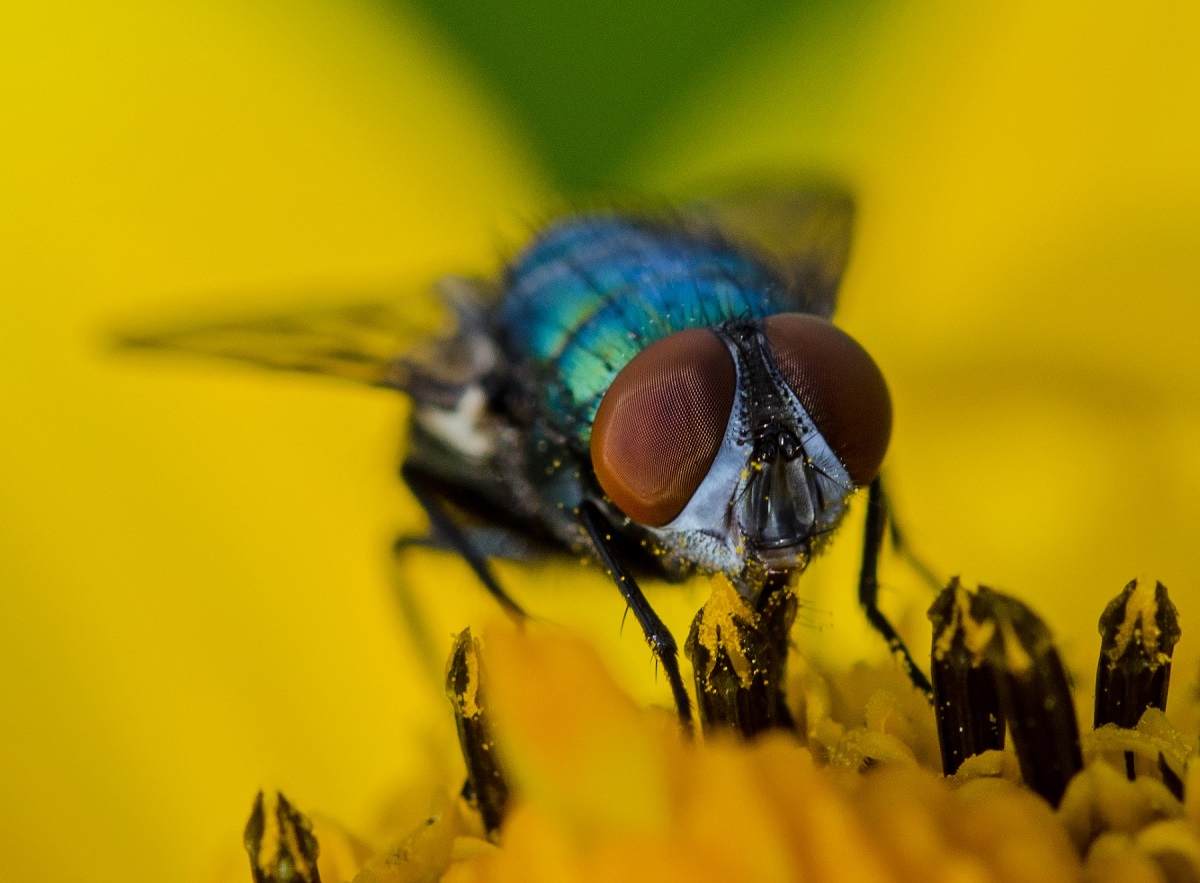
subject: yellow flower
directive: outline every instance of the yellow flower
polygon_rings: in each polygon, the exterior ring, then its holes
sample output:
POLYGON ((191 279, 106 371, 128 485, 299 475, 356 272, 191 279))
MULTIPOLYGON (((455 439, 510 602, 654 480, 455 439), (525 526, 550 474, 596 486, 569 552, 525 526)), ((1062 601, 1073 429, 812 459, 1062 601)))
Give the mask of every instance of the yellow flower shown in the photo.
MULTIPOLYGON (((1135 781, 1112 765, 1127 750, 1182 771, 1195 749, 1156 709, 1146 713, 1135 730, 1106 727, 1084 737, 1085 767, 1071 782, 1057 810, 1019 782, 1014 756, 993 750, 971 758, 950 778, 941 778, 929 705, 887 666, 825 676, 796 657, 787 697, 800 728, 766 730, 750 741, 719 725, 693 741, 666 710, 638 706, 617 685, 593 647, 566 632, 535 626, 515 630, 508 624, 491 628, 482 646, 464 631, 451 654, 447 686, 458 716, 476 808, 501 810, 504 822, 487 824, 496 845, 486 839, 479 812, 448 788, 437 789, 428 817, 411 830, 393 830, 375 856, 347 853, 347 836, 327 826, 332 853, 320 846, 320 879, 375 883, 441 879, 447 883, 718 880, 729 881, 1050 881, 1189 880, 1200 871, 1200 773, 1190 768, 1185 801, 1143 766, 1135 781), (489 783, 502 774, 505 791, 480 791, 485 771, 489 783)), ((1001 677, 1053 674, 1052 651, 1018 606, 987 595, 1008 612, 970 622, 983 608, 963 607, 953 631, 977 652, 995 639, 1001 677)), ((296 816, 283 798, 264 828, 261 796, 247 828, 247 843, 261 883, 289 880, 284 872, 316 866, 310 823, 296 816)), ((1135 634, 1153 660, 1166 662, 1153 619, 1152 591, 1124 595, 1116 620, 1128 625, 1116 642, 1124 648, 1135 634)), ((719 628, 727 628, 733 588, 718 578, 710 605, 719 628)), ((1022 771, 1030 758, 1025 716, 1009 720, 1022 771)), ((1046 693, 1023 712, 1053 720, 1052 694, 1046 693)), ((1032 757, 1054 753, 1055 734, 1043 731, 1032 757)), ((954 604, 986 595, 944 594, 954 604)))
MULTIPOLYGON (((407 646, 385 593, 387 535, 420 519, 389 481, 398 410, 382 395, 195 367, 139 366, 101 356, 99 334, 119 319, 295 296, 403 283, 414 290, 442 270, 487 272, 517 219, 538 215, 545 198, 513 140, 417 22, 356 5, 108 2, 16 3, 1 4, 0 265, 4 284, 2 513, 0 687, 10 723, 0 744, 0 876, 22 879, 197 878, 241 827, 247 795, 268 783, 363 830, 371 802, 422 771, 424 732, 448 726, 445 707, 407 646)), ((664 123, 622 185, 654 194, 690 191, 744 172, 825 172, 848 180, 863 209, 841 318, 883 365, 896 399, 897 427, 888 473, 911 540, 936 564, 1033 597, 1072 658, 1094 645, 1094 613, 1127 577, 1149 571, 1171 586, 1184 613, 1197 608, 1200 570, 1190 546, 1200 498, 1196 280, 1200 278, 1200 138, 1197 10, 1191 5, 1075 9, 1024 2, 984 11, 942 1, 785 24, 664 123)), ((637 707, 666 699, 635 629, 617 635, 621 603, 602 576, 557 564, 502 573, 531 608, 589 634, 637 707)), ((854 540, 848 536, 805 577, 799 641, 832 672, 862 658, 891 664, 853 606, 854 540)), ((405 576, 443 636, 481 618, 487 607, 459 564, 429 555, 405 576)), ((679 635, 703 598, 703 587, 650 591, 679 635)), ((886 603, 899 610, 915 584, 900 570, 885 573, 886 603)), ((1176 691, 1190 687, 1200 642, 1183 642, 1176 691)), ((695 762, 753 772, 755 761, 714 750, 695 762)), ((1118 838, 1105 846, 1117 868, 1129 843, 1118 838)), ((919 646, 921 618, 905 626, 919 646)))
POLYGON ((520 796, 499 851, 455 866, 448 880, 692 880, 889 879, 867 829, 832 782, 816 774, 810 755, 792 738, 772 734, 749 746, 719 736, 705 745, 688 744, 670 716, 641 709, 621 692, 592 650, 577 640, 559 635, 525 635, 493 631, 485 644, 491 694, 496 711, 496 735, 520 796))

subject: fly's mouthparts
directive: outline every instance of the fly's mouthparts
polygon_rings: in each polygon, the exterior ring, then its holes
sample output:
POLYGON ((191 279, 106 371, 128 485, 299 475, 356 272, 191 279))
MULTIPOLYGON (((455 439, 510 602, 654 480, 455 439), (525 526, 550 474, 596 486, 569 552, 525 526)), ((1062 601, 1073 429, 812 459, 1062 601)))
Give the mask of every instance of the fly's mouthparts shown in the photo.
POLYGON ((498 763, 492 731, 484 700, 479 646, 468 627, 456 636, 447 665, 446 692, 454 711, 459 742, 467 773, 463 796, 479 813, 489 836, 498 831, 504 819, 509 801, 508 785, 498 763))
POLYGON ((698 711, 705 732, 723 728, 733 730, 749 737, 770 728, 795 728, 784 692, 789 632, 799 604, 786 580, 771 581, 763 588, 756 612, 726 578, 718 577, 710 598, 694 619, 684 650, 693 664, 698 711))
POLYGON ((769 550, 793 546, 810 539, 817 514, 803 474, 803 468, 787 461, 777 459, 764 464, 751 475, 747 495, 745 528, 747 536, 758 549, 769 550))
POLYGON ((1067 676, 1046 625, 1027 607, 1016 599, 984 587, 970 592, 955 578, 934 602, 929 614, 934 626, 934 698, 945 773, 954 773, 965 757, 983 748, 1003 745, 1000 727, 1007 723, 1025 784, 1057 807, 1070 780, 1083 766, 1079 731, 1067 676))

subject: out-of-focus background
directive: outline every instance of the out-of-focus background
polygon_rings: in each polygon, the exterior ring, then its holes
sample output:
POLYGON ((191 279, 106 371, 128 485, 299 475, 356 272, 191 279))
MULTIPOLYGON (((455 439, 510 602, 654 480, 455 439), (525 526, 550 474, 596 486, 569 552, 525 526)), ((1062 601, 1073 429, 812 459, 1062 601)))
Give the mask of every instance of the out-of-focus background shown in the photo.
MULTIPOLYGON (((1095 621, 1105 600, 1137 573, 1161 577, 1184 610, 1184 636, 1173 701, 1184 705, 1196 680, 1200 570, 1194 539, 1200 514, 1200 64, 1200 12, 1191 4, 1054 8, 1028 1, 986 11, 953 3, 641 4, 291 2, 9 2, 0 8, 0 880, 204 880, 237 855, 241 826, 258 787, 281 787, 301 805, 364 826, 394 784, 425 773, 449 727, 435 681, 413 651, 392 594, 401 586, 427 612, 437 639, 491 611, 458 562, 431 554, 397 575, 386 556, 391 537, 422 522, 393 479, 406 406, 386 393, 189 361, 118 356, 105 347, 106 332, 125 323, 393 294, 410 302, 415 322, 434 322, 425 284, 439 273, 492 271, 559 194, 681 197, 741 178, 819 173, 847 182, 860 199, 861 221, 840 319, 876 357, 891 382, 898 418, 888 470, 910 538, 935 566, 1030 597, 1078 659, 1095 654, 1095 621)), ((569 562, 502 572, 528 606, 591 634, 639 700, 667 701, 636 628, 620 632, 621 604, 602 576, 569 562)), ((847 535, 802 583, 808 607, 796 640, 814 653, 845 662, 883 653, 862 627, 850 590, 857 533, 847 535)), ((901 568, 888 569, 884 596, 920 644, 925 596, 901 568)), ((651 589, 678 632, 703 600, 703 586, 651 589)))

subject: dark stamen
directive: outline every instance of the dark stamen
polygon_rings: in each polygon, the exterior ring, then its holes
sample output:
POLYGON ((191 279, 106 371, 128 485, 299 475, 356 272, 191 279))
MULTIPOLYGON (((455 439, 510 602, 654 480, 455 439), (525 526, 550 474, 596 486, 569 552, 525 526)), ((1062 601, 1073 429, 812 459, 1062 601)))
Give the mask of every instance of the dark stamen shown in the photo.
POLYGON ((1004 745, 1004 731, 999 698, 992 673, 977 664, 974 654, 967 648, 962 611, 965 607, 968 595, 956 577, 937 598, 928 613, 934 627, 931 675, 944 775, 954 775, 966 758, 990 749, 1001 749, 1004 745))
POLYGON ((1178 621, 1178 613, 1161 583, 1156 583, 1152 592, 1144 582, 1133 579, 1106 608, 1098 623, 1103 643, 1098 667, 1095 712, 1095 727, 1112 722, 1123 728, 1134 728, 1145 710, 1152 706, 1165 711, 1171 666, 1171 655, 1181 633, 1178 621))
POLYGON ((265 800, 261 790, 256 798, 244 835, 245 848, 250 856, 253 883, 321 883, 317 868, 319 848, 309 819, 293 807, 281 793, 265 800))
MULTIPOLYGON (((954 580, 937 601, 931 613, 942 618, 938 636, 954 638, 957 630, 976 667, 987 669, 1002 715, 1010 730, 1023 777, 1028 786, 1057 806, 1070 779, 1083 765, 1077 721, 1066 674, 1045 624, 1020 601, 984 587, 969 593, 954 580)), ((940 736, 953 727, 941 702, 937 706, 940 736)), ((948 688, 965 693, 970 687, 964 679, 953 681, 948 688)), ((948 663, 953 662, 951 639, 942 655, 948 663)), ((977 700, 972 693, 964 701, 969 709, 977 700)), ((943 757, 955 753, 943 747, 943 757)))
POLYGON ((486 829, 490 835, 499 829, 504 819, 509 797, 508 787, 498 763, 482 693, 479 647, 467 628, 458 635, 453 645, 447 666, 446 691, 454 710, 459 741, 467 772, 467 785, 462 793, 480 813, 486 829))
POLYGON ((797 599, 785 581, 769 581, 761 593, 757 612, 738 594, 727 580, 717 580, 713 594, 694 619, 685 648, 693 666, 699 715, 705 731, 729 727, 748 737, 772 727, 793 728, 794 723, 785 699, 785 669, 790 628, 796 614, 797 599))
MULTIPOLYGON (((1129 582, 1121 593, 1109 603, 1099 621, 1102 644, 1098 665, 1095 695, 1094 725, 1097 729, 1109 723, 1128 729, 1135 728, 1143 714, 1150 706, 1165 711, 1171 670, 1171 655, 1181 633, 1178 621, 1178 611, 1169 599, 1165 587, 1156 582, 1152 591, 1148 582, 1135 580, 1129 582)), ((1134 779, 1133 753, 1126 752, 1127 778, 1134 779)))
POLYGON ((1164 784, 1176 799, 1182 802, 1184 799, 1184 784, 1181 777, 1168 765, 1164 755, 1160 752, 1158 756, 1157 765, 1164 784))

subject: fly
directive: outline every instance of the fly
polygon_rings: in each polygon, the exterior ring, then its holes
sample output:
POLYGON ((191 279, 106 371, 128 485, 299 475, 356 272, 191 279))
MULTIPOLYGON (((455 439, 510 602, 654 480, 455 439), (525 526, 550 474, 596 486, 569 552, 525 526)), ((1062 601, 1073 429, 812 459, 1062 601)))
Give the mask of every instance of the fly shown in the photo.
POLYGON ((646 600, 635 577, 635 554, 649 549, 652 570, 674 581, 693 573, 724 574, 751 604, 804 570, 843 521, 852 494, 869 487, 859 598, 871 623, 898 655, 915 686, 930 695, 930 684, 877 604, 876 568, 888 521, 879 472, 891 436, 892 406, 883 374, 861 346, 830 322, 850 243, 853 202, 839 191, 801 190, 702 203, 669 214, 600 212, 568 215, 543 228, 495 281, 446 277, 436 286, 456 325, 442 336, 415 334, 400 304, 375 304, 131 335, 125 343, 233 358, 271 368, 314 372, 397 390, 413 398, 409 448, 399 473, 430 519, 429 544, 451 548, 465 559, 487 590, 515 617, 524 611, 494 577, 488 560, 534 536, 605 565, 661 663, 682 720, 690 722, 690 702, 679 671, 676 641, 646 600))

